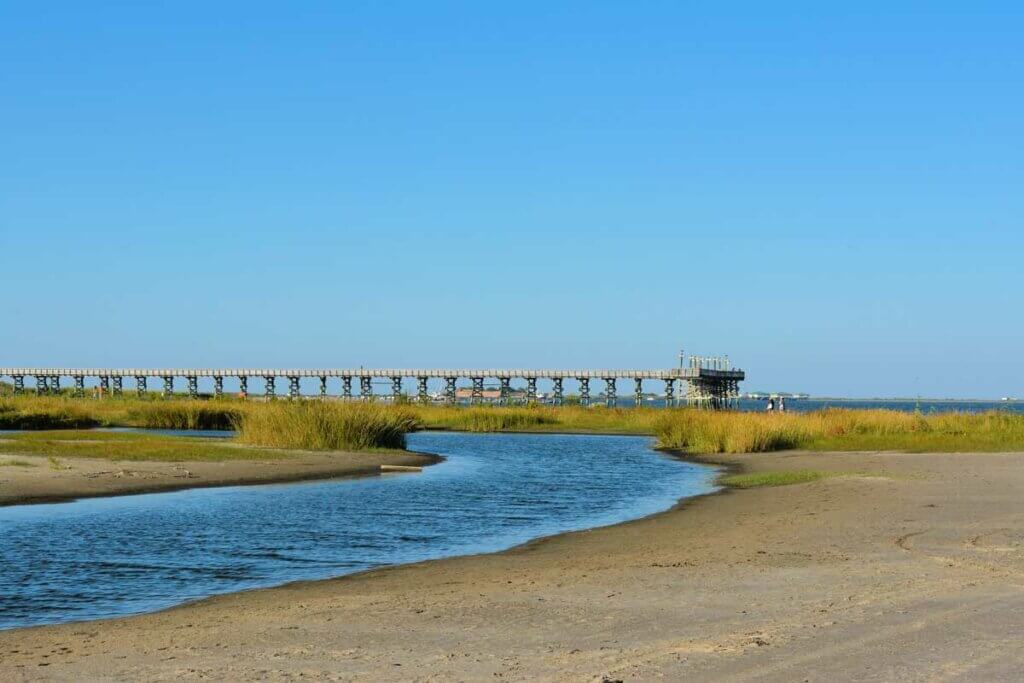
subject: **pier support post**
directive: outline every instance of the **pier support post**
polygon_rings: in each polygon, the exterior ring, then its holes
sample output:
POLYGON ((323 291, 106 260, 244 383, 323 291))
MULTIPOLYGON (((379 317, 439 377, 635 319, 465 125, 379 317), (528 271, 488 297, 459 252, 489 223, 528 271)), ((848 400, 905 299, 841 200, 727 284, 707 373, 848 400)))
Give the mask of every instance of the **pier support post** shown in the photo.
POLYGON ((14 388, 14 392, 17 396, 24 392, 24 375, 13 375, 14 388))
POLYGON ((239 381, 239 396, 244 399, 248 397, 248 377, 244 375, 241 375, 238 377, 239 381))
POLYGON ((100 398, 106 398, 110 393, 110 380, 109 376, 99 376, 99 394, 100 398))
POLYGON ((637 377, 634 381, 635 385, 635 407, 641 407, 643 403, 643 393, 642 378, 637 377))
POLYGON ((186 376, 189 397, 192 399, 198 398, 198 391, 197 376, 186 376))
POLYGON ((617 401, 616 380, 617 379, 608 377, 604 379, 605 384, 606 406, 610 408, 615 407, 617 401))
POLYGON ((553 403, 559 406, 563 404, 564 390, 563 384, 564 378, 560 377, 555 377, 553 380, 553 403))
POLYGON ((372 397, 372 378, 369 376, 360 376, 360 395, 363 400, 370 400, 372 397))
POLYGON ((590 402, 589 382, 589 378, 579 377, 581 378, 577 378, 580 385, 580 404, 583 406, 589 406, 590 402))
POLYGON ((116 397, 121 397, 123 394, 123 376, 116 375, 112 377, 112 395, 116 397))
POLYGON ((667 408, 675 406, 675 379, 665 379, 666 406, 667 408))
POLYGON ((142 398, 146 396, 147 390, 147 380, 146 376, 135 376, 136 388, 137 397, 142 398))
POLYGON ((428 385, 427 386, 428 377, 424 376, 419 376, 417 379, 417 392, 419 401, 424 404, 429 402, 428 385))
POLYGON ((274 400, 276 396, 275 376, 269 375, 264 377, 265 383, 265 396, 267 400, 274 400))
POLYGON ((449 404, 456 404, 456 387, 457 377, 451 376, 445 378, 445 401, 449 404))
POLYGON ((85 392, 84 387, 84 375, 74 375, 74 395, 79 398, 83 397, 85 392))
POLYGON ((163 398, 171 398, 173 394, 173 385, 174 377, 170 375, 162 376, 163 384, 163 398))
POLYGON ((525 405, 537 400, 537 377, 526 377, 527 385, 525 401, 525 405))
POLYGON ((215 398, 221 398, 223 394, 223 376, 214 376, 214 390, 215 398))
POLYGON ((483 396, 483 386, 484 378, 480 377, 473 377, 472 379, 471 402, 475 404, 482 402, 483 396))
POLYGON ((51 375, 50 389, 51 393, 57 395, 60 391, 60 375, 51 375))
POLYGON ((320 397, 323 399, 327 397, 327 376, 319 376, 320 386, 320 397))
POLYGON ((402 376, 391 376, 392 390, 392 399, 393 403, 398 403, 402 394, 402 376))
POLYGON ((48 380, 47 376, 43 375, 35 375, 36 385, 36 395, 45 395, 49 393, 48 380))
POLYGON ((294 400, 300 398, 300 378, 297 376, 289 376, 287 377, 289 385, 288 394, 290 399, 294 400))
POLYGON ((352 376, 342 376, 342 395, 344 399, 352 399, 352 376))
POLYGON ((509 403, 510 385, 510 378, 504 377, 506 378, 499 378, 500 384, 500 405, 506 405, 509 403))

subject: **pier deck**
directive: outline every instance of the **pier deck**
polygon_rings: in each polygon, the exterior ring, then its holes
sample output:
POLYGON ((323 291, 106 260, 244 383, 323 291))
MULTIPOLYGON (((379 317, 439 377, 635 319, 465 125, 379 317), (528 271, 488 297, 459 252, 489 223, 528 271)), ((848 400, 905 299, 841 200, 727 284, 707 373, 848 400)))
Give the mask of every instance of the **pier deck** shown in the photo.
POLYGON ((367 399, 373 396, 372 380, 382 378, 390 379, 392 395, 396 398, 402 394, 402 380, 408 378, 417 380, 417 397, 423 401, 428 400, 427 382, 432 379, 444 379, 444 397, 449 402, 456 402, 456 383, 461 379, 471 381, 473 401, 482 399, 485 379, 499 380, 503 404, 510 391, 511 380, 525 380, 527 396, 536 397, 539 380, 550 383, 555 404, 564 401, 564 380, 578 381, 581 404, 590 404, 590 381, 604 381, 604 400, 610 405, 614 403, 617 380, 632 380, 637 405, 641 404, 644 380, 664 382, 666 399, 670 406, 677 402, 676 383, 687 383, 681 400, 711 407, 728 407, 739 397, 739 381, 745 380, 745 371, 730 367, 727 359, 691 357, 689 367, 662 369, 513 369, 359 368, 343 369, 321 368, 220 368, 82 368, 60 367, 1 367, 0 377, 9 376, 13 379, 15 393, 25 392, 25 377, 36 379, 36 394, 47 394, 59 391, 62 378, 72 378, 75 395, 84 395, 86 378, 96 378, 101 394, 121 395, 124 377, 133 377, 138 395, 146 394, 148 378, 156 378, 162 380, 164 396, 172 396, 176 379, 186 379, 189 396, 197 399, 199 378, 213 378, 215 396, 223 394, 223 378, 228 377, 238 378, 241 395, 248 395, 248 378, 263 378, 265 395, 270 398, 276 396, 276 380, 282 378, 288 381, 288 397, 300 397, 300 381, 304 378, 319 378, 320 396, 328 396, 328 380, 341 379, 341 398, 354 398, 352 382, 355 377, 359 379, 359 398, 367 399))

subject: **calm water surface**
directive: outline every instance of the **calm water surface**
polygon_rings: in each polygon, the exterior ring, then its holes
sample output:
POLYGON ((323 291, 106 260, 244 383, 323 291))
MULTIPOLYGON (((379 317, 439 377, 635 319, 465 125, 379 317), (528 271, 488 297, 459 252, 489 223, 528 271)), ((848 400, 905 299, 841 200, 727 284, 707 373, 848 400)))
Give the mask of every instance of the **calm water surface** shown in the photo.
POLYGON ((308 579, 327 578, 383 565, 503 549, 545 535, 625 521, 672 507, 678 498, 713 491, 714 469, 669 458, 652 450, 650 438, 617 436, 420 433, 409 435, 409 448, 446 455, 447 461, 414 474, 269 486, 233 487, 84 500, 70 503, 0 508, 0 628, 101 618, 155 610, 205 596, 308 579))

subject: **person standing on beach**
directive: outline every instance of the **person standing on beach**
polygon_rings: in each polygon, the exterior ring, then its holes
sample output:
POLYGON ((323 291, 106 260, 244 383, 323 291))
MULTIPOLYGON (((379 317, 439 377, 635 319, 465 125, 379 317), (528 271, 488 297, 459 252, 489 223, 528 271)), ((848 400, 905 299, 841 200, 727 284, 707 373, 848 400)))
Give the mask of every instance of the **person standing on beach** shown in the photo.
POLYGON ((785 412, 786 408, 785 409, 784 397, 780 396, 779 398, 778 407, 778 412, 781 413, 785 412))
POLYGON ((766 409, 767 413, 772 413, 774 410, 775 406, 774 399, 770 397, 767 402, 766 409))

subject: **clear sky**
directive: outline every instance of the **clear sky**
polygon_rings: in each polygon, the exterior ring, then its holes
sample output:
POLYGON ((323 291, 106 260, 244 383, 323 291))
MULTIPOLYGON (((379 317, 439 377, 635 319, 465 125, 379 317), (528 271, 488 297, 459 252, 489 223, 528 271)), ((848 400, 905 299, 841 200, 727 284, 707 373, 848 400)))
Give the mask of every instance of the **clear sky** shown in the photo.
POLYGON ((853 395, 1024 396, 1024 272, 1024 6, 1017 2, 825 3, 553 2, 195 3, 11 3, 0 10, 0 365, 258 366, 666 367, 679 351, 728 355, 749 373, 745 388, 853 395))

